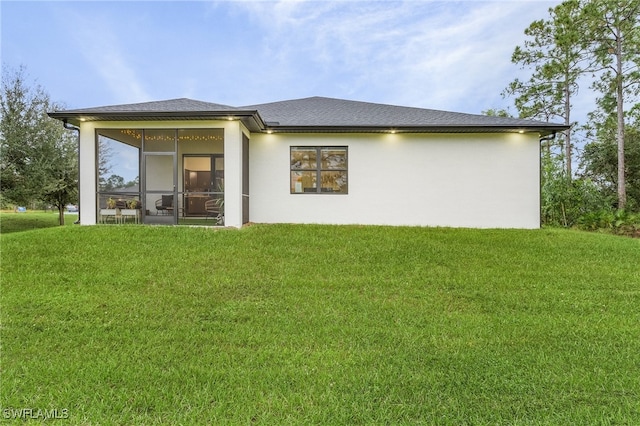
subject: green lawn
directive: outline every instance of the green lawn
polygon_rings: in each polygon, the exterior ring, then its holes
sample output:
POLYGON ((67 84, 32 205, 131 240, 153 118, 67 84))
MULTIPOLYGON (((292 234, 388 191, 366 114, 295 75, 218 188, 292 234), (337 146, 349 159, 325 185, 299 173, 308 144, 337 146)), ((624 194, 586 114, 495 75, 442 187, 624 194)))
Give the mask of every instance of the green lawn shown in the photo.
POLYGON ((25 231, 4 232, 15 217, 5 213, 1 218, 1 405, 5 418, 14 409, 68 410, 66 424, 395 424, 480 425, 640 424, 640 239, 563 230, 476 230, 394 227, 255 225, 239 230, 204 228, 129 226, 68 226, 25 231))
MULTIPOLYGON (((0 234, 7 234, 17 232, 54 227, 59 226, 58 211, 50 212, 32 211, 21 213, 15 213, 11 211, 0 211, 0 234)), ((78 214, 73 214, 65 213, 65 226, 72 225, 78 218, 78 214)))

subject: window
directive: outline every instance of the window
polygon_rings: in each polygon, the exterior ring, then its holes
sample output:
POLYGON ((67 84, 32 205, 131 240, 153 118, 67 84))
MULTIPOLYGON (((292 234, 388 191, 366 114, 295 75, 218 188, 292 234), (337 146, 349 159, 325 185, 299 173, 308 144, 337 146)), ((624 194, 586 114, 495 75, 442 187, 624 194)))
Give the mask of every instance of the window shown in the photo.
MULTIPOLYGON (((98 212, 105 209, 123 208, 128 208, 134 200, 136 208, 140 208, 141 201, 140 194, 140 169, 142 140, 140 131, 129 129, 103 129, 97 131, 97 142, 96 146, 97 152, 97 194, 98 212)), ((99 217, 100 222, 107 219, 99 217)), ((111 219, 116 220, 115 213, 111 219)))
POLYGON ((348 194, 347 167, 347 147, 291 147, 290 156, 291 193, 337 193, 348 194))

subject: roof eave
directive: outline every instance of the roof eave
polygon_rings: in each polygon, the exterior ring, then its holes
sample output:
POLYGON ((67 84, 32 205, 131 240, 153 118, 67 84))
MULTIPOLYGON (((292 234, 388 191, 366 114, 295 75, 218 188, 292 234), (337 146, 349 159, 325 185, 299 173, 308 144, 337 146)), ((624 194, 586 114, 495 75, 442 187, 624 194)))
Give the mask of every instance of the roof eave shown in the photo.
POLYGON ((157 121, 212 120, 240 120, 251 132, 282 133, 515 133, 537 133, 541 136, 546 136, 569 129, 569 126, 549 123, 528 123, 521 125, 427 125, 335 125, 282 125, 278 123, 264 122, 257 109, 238 109, 236 110, 202 111, 65 111, 57 111, 49 113, 50 117, 78 126, 83 122, 100 121, 157 121))
POLYGON ((433 126, 320 126, 270 125, 267 122, 267 127, 262 131, 268 133, 391 133, 389 134, 398 133, 537 133, 544 136, 569 129, 569 126, 557 125, 538 125, 516 126, 463 126, 465 125, 433 126))
POLYGON ((79 127, 82 122, 105 121, 167 121, 190 120, 241 120, 250 131, 261 131, 265 129, 266 125, 260 116, 257 110, 227 110, 225 111, 177 111, 169 112, 147 111, 137 111, 81 112, 56 111, 47 114, 52 118, 67 122, 79 127))

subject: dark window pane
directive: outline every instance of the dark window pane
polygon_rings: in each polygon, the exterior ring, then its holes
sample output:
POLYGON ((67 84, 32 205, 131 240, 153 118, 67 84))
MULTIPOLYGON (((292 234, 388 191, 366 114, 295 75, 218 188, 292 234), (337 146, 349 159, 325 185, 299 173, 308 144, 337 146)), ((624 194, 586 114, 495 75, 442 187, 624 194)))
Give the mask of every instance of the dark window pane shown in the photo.
POLYGON ((315 148, 291 148, 291 170, 300 170, 317 169, 317 152, 315 148))
POLYGON ((347 164, 346 149, 342 148, 323 148, 321 151, 321 168, 324 170, 346 170, 347 164))
POLYGON ((346 171, 321 171, 321 191, 326 192, 347 193, 347 175, 346 171))
POLYGON ((316 179, 317 173, 314 171, 291 171, 291 193, 313 192, 317 192, 317 184, 316 179))

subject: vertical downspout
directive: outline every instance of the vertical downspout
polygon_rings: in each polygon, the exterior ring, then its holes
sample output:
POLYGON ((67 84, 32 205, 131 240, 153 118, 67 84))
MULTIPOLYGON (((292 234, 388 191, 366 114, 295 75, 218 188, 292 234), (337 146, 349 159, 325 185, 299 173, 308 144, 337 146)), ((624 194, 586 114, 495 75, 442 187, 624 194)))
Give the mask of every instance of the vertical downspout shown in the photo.
POLYGON ((63 127, 68 130, 77 131, 77 146, 78 178, 78 219, 73 224, 80 224, 80 205, 81 207, 80 199, 80 130, 79 128, 69 124, 65 118, 63 121, 63 127))

